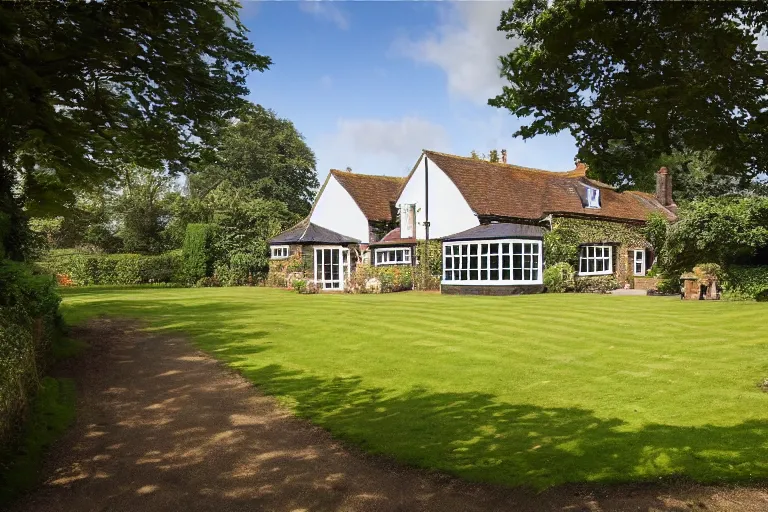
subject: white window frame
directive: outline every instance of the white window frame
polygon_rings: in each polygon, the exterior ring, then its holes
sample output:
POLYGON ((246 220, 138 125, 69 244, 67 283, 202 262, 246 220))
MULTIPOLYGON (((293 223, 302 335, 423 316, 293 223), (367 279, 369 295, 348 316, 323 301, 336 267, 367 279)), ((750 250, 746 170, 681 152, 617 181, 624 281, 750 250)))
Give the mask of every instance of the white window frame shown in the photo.
POLYGON ((600 189, 594 187, 586 186, 587 209, 588 208, 600 209, 600 189))
POLYGON ((374 250, 374 266, 401 265, 410 265, 412 256, 411 247, 391 247, 387 248, 378 248, 374 250), (397 251, 403 251, 403 257, 402 261, 397 261, 395 255, 397 251), (379 255, 381 255, 382 262, 380 260, 379 255))
POLYGON ((613 245, 600 244, 581 245, 579 255, 579 276, 588 276, 613 275, 613 245), (597 268, 597 261, 601 260, 604 267, 607 258, 608 268, 602 270, 582 271, 583 266, 582 262, 586 261, 589 269, 589 260, 595 261, 593 268, 597 268), (607 257, 605 254, 607 249, 607 257))
POLYGON ((451 241, 443 243, 443 271, 441 283, 445 285, 489 285, 493 286, 516 285, 543 285, 543 254, 542 241, 534 239, 485 239, 483 240, 451 241), (521 278, 515 279, 516 274, 521 278))
POLYGON ((632 262, 633 268, 633 275, 635 276, 642 277, 646 275, 647 271, 646 250, 644 249, 634 249, 632 262), (637 266, 638 262, 641 264, 641 269, 638 273, 637 266), (637 258, 639 254, 640 258, 637 258))
POLYGON ((350 274, 350 269, 351 265, 349 249, 342 246, 324 245, 313 246, 313 261, 314 283, 322 290, 339 291, 343 291, 350 274), (325 250, 339 251, 338 259, 339 263, 339 279, 325 279, 323 275, 318 277, 318 262, 323 260, 318 258, 318 251, 322 252, 325 250), (339 283, 338 287, 333 286, 334 283, 339 283))
POLYGON ((271 246, 271 259, 277 260, 282 259, 287 259, 290 255, 290 247, 287 245, 280 245, 278 246, 271 246))

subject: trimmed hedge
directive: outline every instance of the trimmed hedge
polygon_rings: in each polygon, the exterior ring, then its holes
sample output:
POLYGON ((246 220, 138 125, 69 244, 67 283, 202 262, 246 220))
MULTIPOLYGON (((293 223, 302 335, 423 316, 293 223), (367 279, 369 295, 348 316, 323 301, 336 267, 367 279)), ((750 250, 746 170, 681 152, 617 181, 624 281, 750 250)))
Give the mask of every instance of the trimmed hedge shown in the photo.
POLYGON ((47 363, 51 343, 60 325, 58 310, 60 299, 57 293, 55 280, 51 276, 34 274, 30 266, 0 259, 0 356, 0 452, 7 448, 25 417, 31 398, 36 394, 42 374, 47 363))
POLYGON ((145 256, 134 254, 93 255, 85 254, 77 254, 66 258, 55 260, 46 260, 40 263, 41 267, 54 274, 68 276, 74 285, 82 286, 95 285, 126 285, 156 283, 171 283, 181 281, 181 255, 179 251, 174 251, 166 254, 154 256, 145 256))
POLYGON ((723 298, 733 300, 749 300, 768 301, 768 266, 731 266, 724 273, 722 287, 724 291, 723 298))
POLYGON ((183 271, 188 281, 195 283, 202 279, 213 275, 213 265, 214 261, 213 246, 214 226, 207 224, 188 224, 182 250, 183 260, 183 271))

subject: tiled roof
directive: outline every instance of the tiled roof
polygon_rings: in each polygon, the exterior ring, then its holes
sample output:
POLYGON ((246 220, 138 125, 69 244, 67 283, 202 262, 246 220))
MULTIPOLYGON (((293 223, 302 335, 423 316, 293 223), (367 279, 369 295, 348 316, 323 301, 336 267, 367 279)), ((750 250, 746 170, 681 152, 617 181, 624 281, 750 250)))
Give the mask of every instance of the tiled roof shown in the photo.
POLYGON ((651 212, 659 211, 671 219, 675 218, 674 214, 662 206, 652 195, 635 192, 618 192, 613 188, 583 176, 586 169, 582 166, 567 172, 554 172, 480 160, 424 150, 425 155, 439 167, 455 184, 473 211, 479 216, 501 217, 538 220, 549 214, 564 214, 630 221, 645 221, 651 212), (601 208, 585 208, 582 198, 586 185, 601 189, 601 208))
POLYGON ((391 203, 396 201, 405 178, 354 173, 332 169, 330 172, 355 201, 368 220, 373 221, 392 221, 391 203))
POLYGON ((407 245, 416 243, 416 237, 404 238, 401 237, 401 231, 399 227, 392 230, 388 233, 380 240, 369 245, 373 246, 396 245, 407 245))
POLYGON ((342 244, 359 243, 359 240, 338 233, 309 222, 306 218, 300 223, 269 240, 269 245, 288 244, 315 244, 319 243, 336 244, 342 244))
POLYGON ((545 231, 541 227, 532 225, 509 223, 489 223, 491 224, 480 225, 461 232, 443 238, 443 241, 478 240, 489 239, 512 238, 528 238, 539 239, 543 237, 545 231))

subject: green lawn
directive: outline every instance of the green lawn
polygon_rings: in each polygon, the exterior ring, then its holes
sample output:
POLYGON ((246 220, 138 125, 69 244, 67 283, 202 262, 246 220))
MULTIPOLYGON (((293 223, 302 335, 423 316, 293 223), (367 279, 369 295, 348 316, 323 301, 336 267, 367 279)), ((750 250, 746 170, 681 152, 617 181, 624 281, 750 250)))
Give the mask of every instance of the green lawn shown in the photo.
POLYGON ((684 302, 674 298, 550 295, 511 297, 466 297, 411 293, 380 295, 300 295, 281 290, 254 288, 194 289, 95 289, 67 290, 62 308, 69 323, 102 314, 143 318, 152 329, 184 331, 204 349, 230 364, 267 392, 277 396, 299 414, 368 451, 390 455, 408 463, 446 471, 469 479, 540 488, 565 482, 649 480, 676 474, 705 482, 738 481, 768 478, 768 395, 756 386, 768 373, 768 303, 684 302))

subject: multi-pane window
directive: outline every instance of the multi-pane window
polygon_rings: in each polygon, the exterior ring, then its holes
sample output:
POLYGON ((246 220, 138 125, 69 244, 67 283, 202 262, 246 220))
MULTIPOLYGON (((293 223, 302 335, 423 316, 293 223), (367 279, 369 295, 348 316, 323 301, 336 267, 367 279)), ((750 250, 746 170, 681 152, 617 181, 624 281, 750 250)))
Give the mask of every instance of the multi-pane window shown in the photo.
POLYGON ((444 270, 443 281, 449 284, 541 284, 541 242, 537 240, 497 240, 495 241, 448 242, 443 243, 444 258, 443 265, 444 270))
POLYGON ((582 246, 580 252, 579 275, 608 275, 613 273, 612 262, 612 246, 596 245, 591 245, 587 246, 582 246))
POLYGON ((396 265, 411 264, 411 247, 406 247, 404 248, 397 248, 375 249, 375 266, 384 265, 396 265))
POLYGON ((289 246, 271 246, 271 259, 283 259, 289 257, 289 246))

